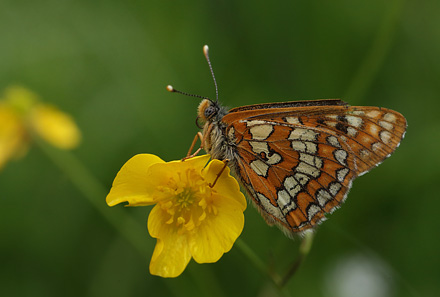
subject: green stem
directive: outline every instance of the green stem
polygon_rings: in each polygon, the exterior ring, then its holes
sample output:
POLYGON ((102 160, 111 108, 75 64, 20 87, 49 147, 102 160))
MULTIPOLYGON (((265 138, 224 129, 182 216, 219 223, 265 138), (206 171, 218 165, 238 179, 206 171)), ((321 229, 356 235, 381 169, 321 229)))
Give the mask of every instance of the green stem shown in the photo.
MULTIPOLYGON (((235 246, 240 249, 240 250, 248 259, 254 266, 256 268, 264 275, 268 275, 269 274, 266 265, 263 260, 261 260, 258 256, 242 239, 238 238, 235 243, 235 246)), ((275 275, 269 275, 269 276, 274 283, 276 283, 279 281, 279 277, 275 275)))
POLYGON ((298 257, 295 260, 286 274, 281 281, 280 284, 281 287, 284 287, 293 276, 296 272, 308 254, 312 246, 314 234, 313 232, 309 232, 305 233, 300 245, 298 257))
POLYGON ((258 255, 242 240, 239 237, 235 243, 235 246, 240 249, 240 250, 248 259, 254 266, 254 267, 258 269, 262 275, 267 276, 268 278, 282 296, 288 297, 290 295, 287 289, 283 288, 281 284, 282 280, 280 276, 274 272, 271 272, 267 267, 266 263, 258 257, 258 255))
POLYGON ((148 250, 148 245, 140 239, 146 238, 145 229, 131 217, 126 215, 121 209, 109 209, 105 202, 105 198, 108 191, 87 169, 74 155, 69 152, 60 150, 53 147, 41 140, 35 137, 35 142, 39 147, 48 157, 72 182, 99 214, 135 248, 140 253, 142 257, 147 257, 146 251, 148 250))
POLYGON ((404 0, 394 0, 391 5, 393 5, 385 16, 369 51, 361 64, 346 93, 344 98, 349 98, 352 100, 361 100, 364 95, 373 82, 375 77, 382 66, 393 42, 394 37, 401 14, 404 0))

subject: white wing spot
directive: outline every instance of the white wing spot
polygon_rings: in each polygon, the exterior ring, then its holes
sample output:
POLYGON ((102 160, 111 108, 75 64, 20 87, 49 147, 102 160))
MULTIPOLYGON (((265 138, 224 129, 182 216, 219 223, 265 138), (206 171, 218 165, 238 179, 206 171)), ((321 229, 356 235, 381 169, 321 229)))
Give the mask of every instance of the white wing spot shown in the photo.
POLYGON ((272 152, 272 153, 269 152, 269 148, 268 143, 264 142, 251 141, 249 142, 252 147, 252 151, 258 155, 261 153, 265 154, 267 159, 266 163, 270 165, 278 164, 282 159, 280 154, 272 152))
POLYGON ((340 183, 334 182, 329 185, 329 191, 330 193, 333 197, 337 195, 337 194, 341 188, 342 187, 340 183))
POLYGON ((308 129, 299 128, 295 128, 290 134, 289 136, 289 140, 300 140, 311 141, 315 141, 317 136, 319 133, 316 132, 312 130, 308 129))
POLYGON ((291 196, 288 194, 286 190, 281 190, 279 191, 278 192, 278 199, 277 201, 279 206, 284 214, 286 214, 292 210, 296 209, 297 205, 296 204, 293 200, 291 196))
POLYGON ((286 189, 290 189, 294 188, 298 185, 298 181, 292 176, 287 176, 289 177, 286 177, 283 184, 286 189))
POLYGON ((260 176, 267 177, 267 175, 269 167, 267 164, 260 160, 255 160, 250 163, 250 167, 253 169, 256 174, 260 176))
POLYGON ((299 163, 296 168, 296 171, 300 172, 312 177, 317 178, 320 174, 320 170, 317 168, 304 162, 299 162, 299 163))
POLYGON ((251 142, 249 142, 252 147, 253 153, 254 151, 257 155, 258 154, 263 152, 267 154, 269 153, 269 148, 267 143, 265 142, 249 141, 251 142))
POLYGON ((345 117, 349 125, 353 126, 354 127, 359 128, 363 125, 363 121, 360 117, 348 115, 345 116, 345 117))
POLYGON ((341 146, 337 138, 338 137, 332 136, 328 136, 327 138, 327 142, 334 147, 338 147, 340 148, 341 146))
POLYGON ((351 114, 361 116, 365 115, 364 111, 359 110, 355 110, 351 112, 351 114))
POLYGON ((296 173, 294 176, 297 181, 302 185, 303 185, 307 184, 310 179, 308 176, 302 173, 296 173))
POLYGON ((357 130, 352 127, 348 126, 350 127, 347 127, 347 134, 352 137, 356 137, 356 136, 358 132, 357 130))
POLYGON ((376 125, 374 124, 370 124, 372 125, 369 125, 369 130, 370 134, 374 136, 378 135, 379 129, 380 128, 376 125))
POLYGON ((272 155, 271 156, 267 156, 267 160, 266 162, 270 165, 274 165, 279 163, 282 159, 280 154, 276 153, 272 153, 272 155))
POLYGON ((310 142, 306 142, 306 152, 312 154, 316 154, 318 150, 318 145, 316 143, 310 142))
POLYGON ((257 199, 259 200, 262 207, 264 211, 265 211, 269 214, 275 217, 283 222, 287 224, 287 222, 279 207, 274 206, 267 197, 260 193, 256 193, 257 199))
POLYGON ((376 152, 377 151, 381 149, 382 148, 382 144, 378 142, 374 143, 372 145, 372 150, 376 152))
POLYGON ((348 168, 344 168, 337 171, 337 179, 341 182, 343 182, 345 178, 348 174, 349 173, 349 169, 348 168))
POLYGON ((311 154, 316 154, 318 149, 317 144, 313 143, 314 142, 304 141, 294 140, 290 142, 292 147, 295 151, 303 152, 311 154))
POLYGON ((306 150, 306 146, 305 142, 299 141, 293 140, 295 141, 291 141, 291 145, 293 149, 293 150, 303 152, 307 151, 306 150))
POLYGON ((320 207, 314 204, 311 204, 308 209, 308 214, 307 212, 308 218, 308 219, 310 222, 313 218, 321 209, 320 207))
POLYGON ((317 191, 317 199, 320 206, 323 207, 327 204, 326 203, 332 199, 332 197, 325 189, 321 189, 317 191))
POLYGON ((379 136, 382 142, 385 142, 383 143, 388 144, 390 141, 392 137, 391 133, 387 131, 381 131, 379 134, 379 136))
POLYGON ((324 124, 330 127, 331 127, 335 128, 337 124, 337 122, 329 121, 325 121, 324 124))
POLYGON ((345 150, 339 149, 334 151, 334 156, 337 161, 341 164, 346 166, 346 160, 348 156, 348 154, 345 150))
POLYGON ((392 130, 394 126, 390 122, 384 121, 379 121, 379 125, 383 128, 388 130, 392 130))
POLYGON ((290 116, 285 118, 286 122, 290 123, 291 124, 300 124, 298 117, 294 117, 290 116))
POLYGON ((366 115, 369 117, 374 118, 376 118, 382 113, 378 110, 372 110, 368 111, 366 115))
POLYGON ((296 197, 296 196, 301 190, 301 186, 298 182, 293 176, 288 176, 290 177, 285 178, 284 183, 283 182, 284 187, 290 195, 292 197, 296 197))
POLYGON ((395 123, 397 118, 395 114, 391 113, 386 113, 383 117, 383 119, 389 122, 395 123))
POLYGON ((255 125, 250 128, 250 133, 252 134, 252 138, 258 140, 264 140, 268 138, 273 131, 274 129, 272 125, 265 124, 263 125, 255 125))
POLYGON ((323 163, 321 158, 309 154, 301 153, 300 152, 300 156, 299 160, 303 161, 309 164, 310 165, 314 166, 319 169, 322 168, 323 163))
POLYGON ((287 205, 290 198, 289 194, 284 190, 280 190, 279 192, 278 190, 278 197, 277 201, 279 206, 282 208, 287 205))
POLYGON ((247 126, 247 127, 251 127, 257 125, 265 124, 267 122, 260 120, 252 120, 250 121, 245 121, 247 126))
POLYGON ((235 130, 233 126, 231 126, 231 128, 229 130, 227 135, 228 135, 229 140, 234 140, 235 138, 235 130))

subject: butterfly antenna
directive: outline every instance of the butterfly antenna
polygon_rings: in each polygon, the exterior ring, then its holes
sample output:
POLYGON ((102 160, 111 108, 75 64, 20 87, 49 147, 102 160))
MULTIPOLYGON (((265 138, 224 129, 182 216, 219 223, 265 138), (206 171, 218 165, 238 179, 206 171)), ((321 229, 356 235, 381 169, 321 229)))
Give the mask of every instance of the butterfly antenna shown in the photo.
POLYGON ((217 84, 213 70, 210 60, 209 55, 209 47, 206 45, 204 45, 203 50, 204 54, 209 66, 209 68, 211 72, 215 87, 216 95, 216 102, 218 102, 218 88, 217 84))
POLYGON ((166 89, 170 92, 173 92, 181 94, 187 96, 194 97, 202 99, 207 99, 211 101, 212 101, 212 100, 206 97, 205 97, 198 95, 186 93, 178 90, 174 89, 174 87, 170 85, 167 85, 166 89))

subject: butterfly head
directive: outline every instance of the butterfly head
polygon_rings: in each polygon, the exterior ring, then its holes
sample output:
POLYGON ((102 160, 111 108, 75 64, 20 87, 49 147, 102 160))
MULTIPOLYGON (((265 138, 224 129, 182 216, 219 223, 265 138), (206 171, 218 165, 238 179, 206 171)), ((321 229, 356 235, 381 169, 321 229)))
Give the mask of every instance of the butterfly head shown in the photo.
POLYGON ((220 107, 218 103, 209 99, 203 99, 199 105, 198 110, 198 118, 202 120, 202 122, 206 122, 215 120, 216 119, 220 109, 220 107))

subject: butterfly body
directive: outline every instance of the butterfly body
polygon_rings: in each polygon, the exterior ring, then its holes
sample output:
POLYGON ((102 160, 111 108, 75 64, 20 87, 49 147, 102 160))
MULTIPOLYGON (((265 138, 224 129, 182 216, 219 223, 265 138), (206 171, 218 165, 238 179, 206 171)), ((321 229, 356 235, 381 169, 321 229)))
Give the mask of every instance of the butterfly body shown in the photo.
POLYGON ((353 180, 379 164, 395 150, 403 137, 406 129, 406 120, 400 113, 384 108, 351 106, 341 100, 333 99, 274 103, 252 105, 235 108, 228 111, 216 101, 204 99, 199 106, 198 117, 204 121, 202 146, 214 159, 228 160, 228 165, 241 181, 255 205, 269 224, 276 224, 289 236, 312 228, 325 219, 325 214, 333 212, 345 200, 353 180))

